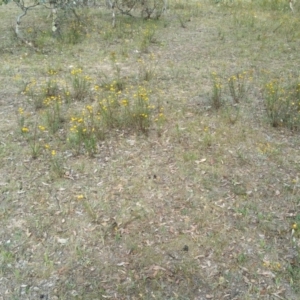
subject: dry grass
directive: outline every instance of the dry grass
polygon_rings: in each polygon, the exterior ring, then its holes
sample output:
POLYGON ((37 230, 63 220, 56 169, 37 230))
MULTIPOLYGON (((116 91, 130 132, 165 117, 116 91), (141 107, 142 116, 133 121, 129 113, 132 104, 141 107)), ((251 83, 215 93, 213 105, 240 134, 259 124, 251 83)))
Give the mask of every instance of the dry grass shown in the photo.
POLYGON ((137 18, 119 16, 115 30, 110 25, 110 13, 103 8, 82 11, 82 24, 63 24, 61 40, 52 39, 46 13, 39 9, 21 23, 27 36, 41 51, 37 53, 14 38, 9 27, 15 15, 14 5, 1 6, 1 37, 0 102, 1 107, 0 174, 1 201, 0 212, 0 299, 251 299, 300 299, 300 260, 299 133, 283 126, 273 127, 266 111, 264 91, 267 83, 275 79, 292 79, 299 82, 299 15, 296 4, 293 15, 281 0, 275 6, 266 1, 220 3, 179 1, 171 1, 169 13, 157 21, 142 21, 137 18), (135 92, 141 88, 146 90, 151 111, 146 132, 131 122, 136 116, 121 115, 118 125, 110 126, 98 122, 99 135, 84 135, 79 145, 70 143, 71 117, 80 118, 83 109, 88 106, 96 110, 101 100, 113 98, 116 110, 126 100, 135 102, 135 92), (81 69, 87 81, 72 87, 72 72, 81 69), (44 100, 52 96, 59 105, 52 111, 44 100), (214 107, 215 95, 220 104, 214 107), (53 131, 48 123, 57 125, 53 131))

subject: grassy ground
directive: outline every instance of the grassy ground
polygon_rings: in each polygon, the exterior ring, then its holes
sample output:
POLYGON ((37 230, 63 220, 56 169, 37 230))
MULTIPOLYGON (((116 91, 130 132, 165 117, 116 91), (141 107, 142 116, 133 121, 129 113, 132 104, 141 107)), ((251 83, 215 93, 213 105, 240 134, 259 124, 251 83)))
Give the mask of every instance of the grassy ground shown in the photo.
POLYGON ((23 34, 33 48, 16 39, 11 27, 18 12, 13 5, 2 6, 0 12, 1 39, 0 98, 1 111, 0 172, 1 203, 0 208, 0 299, 300 299, 300 201, 299 78, 299 9, 296 4, 294 15, 285 1, 219 2, 173 0, 165 16, 158 20, 145 21, 127 16, 118 16, 116 28, 111 28, 109 11, 103 7, 77 11, 81 19, 69 15, 62 19, 60 38, 51 37, 51 20, 42 8, 31 11, 22 21, 23 34))

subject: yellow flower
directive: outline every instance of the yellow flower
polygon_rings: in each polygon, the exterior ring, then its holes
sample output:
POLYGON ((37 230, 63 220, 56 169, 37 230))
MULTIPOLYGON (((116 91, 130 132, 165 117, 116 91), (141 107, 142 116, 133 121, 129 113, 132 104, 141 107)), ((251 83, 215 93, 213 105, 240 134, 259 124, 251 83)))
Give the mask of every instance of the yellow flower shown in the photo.
POLYGON ((82 73, 82 69, 78 68, 79 69, 73 69, 71 70, 71 74, 75 76, 82 73))
POLYGON ((78 132, 77 127, 75 124, 74 126, 70 128, 70 131, 74 132, 78 132))
POLYGON ((296 230, 298 228, 298 224, 296 223, 295 222, 292 226, 292 229, 296 230))
POLYGON ((77 200, 81 200, 84 199, 84 196, 81 194, 76 196, 77 200))
POLYGON ((56 75, 57 73, 58 72, 52 69, 49 69, 48 72, 49 75, 56 75))
POLYGON ((128 100, 124 99, 121 101, 121 103, 123 106, 127 106, 128 104, 128 100))
POLYGON ((89 112, 90 114, 93 110, 93 107, 91 105, 87 105, 86 108, 89 112))
POLYGON ((275 269, 279 270, 281 268, 281 264, 278 262, 274 265, 274 269, 275 269))
POLYGON ((269 267, 270 265, 271 264, 267 261, 266 260, 263 264, 264 267, 269 267))
POLYGON ((20 130, 24 133, 30 132, 28 131, 30 130, 26 127, 24 127, 20 130))
POLYGON ((19 107, 18 111, 20 115, 24 114, 24 109, 20 107, 19 107))
POLYGON ((38 127, 41 131, 45 131, 45 127, 41 125, 38 126, 38 127))
POLYGON ((55 156, 56 155, 56 151, 54 150, 52 150, 51 153, 52 156, 55 156))

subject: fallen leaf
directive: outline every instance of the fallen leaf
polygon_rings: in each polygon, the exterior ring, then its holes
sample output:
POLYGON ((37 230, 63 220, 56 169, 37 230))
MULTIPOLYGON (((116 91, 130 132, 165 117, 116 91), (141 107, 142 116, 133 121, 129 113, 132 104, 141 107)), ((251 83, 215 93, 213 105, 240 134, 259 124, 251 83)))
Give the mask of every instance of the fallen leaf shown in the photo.
POLYGON ((272 278, 275 278, 276 277, 275 274, 270 271, 261 271, 257 272, 257 274, 272 278))
POLYGON ((68 239, 60 238, 57 237, 57 242, 61 244, 66 244, 68 241, 68 239))
POLYGON ((165 268, 155 265, 151 268, 154 270, 160 270, 167 271, 165 268))
POLYGON ((117 264, 117 266, 121 266, 128 265, 130 263, 126 262, 121 262, 117 264))
POLYGON ((200 160, 196 160, 195 163, 198 164, 202 163, 206 161, 206 158, 204 158, 200 160))

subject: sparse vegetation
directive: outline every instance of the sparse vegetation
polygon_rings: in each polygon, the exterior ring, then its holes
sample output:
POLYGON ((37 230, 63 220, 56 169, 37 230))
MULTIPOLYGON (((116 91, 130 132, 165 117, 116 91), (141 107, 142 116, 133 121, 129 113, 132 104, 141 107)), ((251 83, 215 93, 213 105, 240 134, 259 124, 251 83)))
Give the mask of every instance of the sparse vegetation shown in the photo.
MULTIPOLYGON (((127 1, 127 8, 119 6, 114 28, 111 24, 111 11, 101 3, 86 2, 58 11, 55 17, 61 20, 54 35, 47 17, 49 11, 40 5, 28 10, 19 28, 23 38, 16 37, 8 27, 17 12, 13 3, 0 6, 1 43, 0 94, 1 113, 0 136, 0 295, 10 299, 279 299, 299 300, 300 290, 299 139, 300 120, 299 39, 299 5, 294 4, 292 13, 288 1, 201 1, 169 0, 169 9, 163 14, 160 6, 153 10, 135 6, 135 1, 127 1)), ((146 1, 151 8, 162 1, 146 1)))
POLYGON ((300 130, 300 85, 299 80, 292 77, 289 80, 287 84, 282 80, 275 79, 267 83, 265 87, 265 93, 264 98, 265 98, 267 114, 271 124, 273 127, 285 126, 293 130, 300 130))

